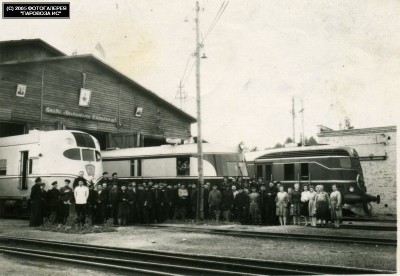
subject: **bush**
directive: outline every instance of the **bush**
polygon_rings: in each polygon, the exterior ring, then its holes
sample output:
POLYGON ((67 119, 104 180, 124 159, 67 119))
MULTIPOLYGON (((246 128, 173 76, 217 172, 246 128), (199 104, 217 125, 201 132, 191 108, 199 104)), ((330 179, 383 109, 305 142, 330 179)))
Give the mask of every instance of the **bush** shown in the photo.
POLYGON ((71 215, 73 216, 69 216, 65 224, 58 223, 54 223, 54 216, 45 218, 43 224, 37 229, 44 231, 59 232, 63 233, 76 234, 88 234, 92 233, 113 232, 117 230, 113 227, 113 223, 112 219, 107 220, 104 224, 98 225, 93 225, 91 220, 87 217, 84 226, 77 222, 76 215, 71 215))

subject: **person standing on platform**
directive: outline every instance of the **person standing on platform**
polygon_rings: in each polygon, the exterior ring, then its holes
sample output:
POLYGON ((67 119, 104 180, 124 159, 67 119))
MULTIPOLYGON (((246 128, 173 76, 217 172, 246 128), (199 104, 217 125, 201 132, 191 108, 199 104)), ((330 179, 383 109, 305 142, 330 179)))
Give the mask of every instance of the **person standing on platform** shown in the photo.
POLYGON ((275 199, 277 194, 277 190, 273 182, 269 182, 269 186, 266 190, 265 205, 265 210, 266 224, 268 225, 272 225, 276 224, 276 217, 277 219, 276 212, 276 204, 275 199))
POLYGON ((303 191, 301 194, 301 206, 300 204, 301 210, 301 216, 303 216, 305 220, 305 226, 307 226, 308 225, 309 209, 310 192, 308 189, 308 185, 304 184, 303 187, 303 191))
POLYGON ((233 207, 234 198, 233 193, 230 186, 228 185, 224 191, 222 193, 222 199, 221 201, 222 205, 222 209, 224 220, 228 222, 232 219, 231 218, 233 207))
POLYGON ((87 206, 88 214, 92 222, 92 224, 94 224, 96 220, 97 197, 97 193, 94 189, 94 185, 90 183, 89 188, 89 196, 87 202, 87 206))
POLYGON ((187 211, 188 201, 189 194, 187 189, 186 188, 185 184, 182 184, 178 190, 178 194, 177 209, 174 218, 178 217, 182 217, 182 218, 184 221, 188 213, 187 211))
POLYGON ((126 190, 126 185, 127 184, 123 183, 121 185, 121 190, 119 190, 118 197, 118 211, 119 221, 119 225, 127 225, 129 217, 129 210, 130 208, 129 203, 128 194, 126 190))
POLYGON ((316 206, 316 216, 317 222, 321 227, 325 226, 327 220, 329 220, 330 214, 329 210, 330 206, 329 198, 328 194, 324 191, 324 189, 323 185, 317 185, 319 186, 318 190, 319 190, 315 198, 316 206))
POLYGON ((63 224, 65 224, 69 216, 70 210, 71 200, 73 196, 73 192, 71 187, 70 186, 70 182, 72 182, 68 179, 64 179, 65 184, 60 190, 60 209, 59 214, 60 212, 59 222, 63 224))
POLYGON ((57 189, 58 185, 57 181, 55 181, 50 185, 52 185, 52 189, 49 190, 46 194, 46 199, 47 207, 49 212, 49 216, 51 220, 52 223, 56 223, 58 218, 58 209, 59 205, 60 191, 57 189))
POLYGON ((105 183, 103 183, 102 186, 102 204, 105 204, 104 216, 103 218, 105 223, 112 215, 111 215, 112 213, 111 208, 109 204, 109 193, 111 189, 109 188, 109 184, 105 183))
POLYGON ((118 210, 119 206, 118 195, 119 194, 118 187, 116 182, 113 182, 113 186, 109 193, 109 204, 111 208, 111 212, 113 220, 113 223, 114 225, 118 225, 118 210))
POLYGON ((259 193, 260 195, 260 199, 259 203, 260 209, 260 224, 265 225, 266 225, 266 188, 265 183, 262 183, 260 189, 259 193))
POLYGON ((87 185, 87 181, 84 177, 84 173, 85 172, 81 171, 79 172, 79 176, 74 180, 73 185, 73 189, 74 189, 79 185, 79 181, 82 181, 85 186, 87 185))
POLYGON ((243 224, 241 225, 247 224, 247 219, 249 211, 248 208, 250 204, 248 195, 244 192, 242 187, 240 185, 238 191, 238 192, 235 198, 235 200, 236 212, 239 223, 243 224))
POLYGON ((115 183, 119 189, 120 187, 120 183, 118 177, 118 175, 115 171, 112 175, 112 178, 110 182, 110 183, 113 187, 115 183))
POLYGON ((294 190, 292 191, 291 198, 291 208, 292 208, 291 212, 293 216, 293 225, 297 225, 296 224, 300 225, 301 203, 301 192, 299 188, 299 183, 295 183, 294 186, 294 190))
POLYGON ((340 227, 340 220, 341 220, 343 216, 342 211, 342 197, 340 191, 338 191, 336 184, 332 185, 332 192, 330 195, 330 201, 331 213, 331 217, 334 222, 335 229, 340 227))
POLYGON ((197 188, 195 183, 192 183, 192 186, 190 192, 190 219, 194 219, 196 218, 197 202, 197 188))
POLYGON ((314 187, 315 186, 310 185, 309 189, 310 191, 309 196, 308 209, 309 219, 312 227, 316 227, 316 209, 315 198, 317 193, 315 192, 314 187))
POLYGON ((212 187, 212 190, 210 191, 208 200, 209 206, 209 210, 211 218, 214 219, 214 217, 216 221, 219 221, 220 213, 221 212, 220 209, 222 198, 221 192, 217 189, 217 185, 215 183, 212 187))
POLYGON ((249 211, 251 218, 252 225, 258 225, 260 222, 260 209, 259 205, 260 199, 260 195, 257 191, 257 190, 256 186, 252 186, 251 191, 252 189, 252 191, 249 196, 249 200, 250 204, 249 207, 249 211))
POLYGON ((128 184, 128 191, 127 189, 129 208, 130 213, 129 217, 128 224, 132 224, 137 222, 137 211, 136 207, 137 203, 136 204, 137 198, 136 183, 134 182, 128 184))
POLYGON ((98 184, 102 184, 106 183, 108 185, 111 181, 108 175, 108 172, 103 172, 102 177, 97 183, 98 184))
POLYGON ((148 191, 144 189, 143 185, 141 184, 138 185, 137 203, 138 215, 139 213, 140 217, 139 219, 141 223, 148 224, 149 222, 149 209, 148 207, 150 203, 150 196, 148 191))
POLYGON ((279 188, 279 192, 278 192, 275 200, 276 202, 276 216, 280 217, 279 218, 280 225, 286 225, 287 219, 289 196, 287 192, 285 192, 283 186, 280 186, 279 188))
POLYGON ((41 182, 41 178, 37 177, 35 180, 35 184, 32 186, 31 191, 30 197, 31 205, 30 224, 28 225, 31 227, 35 227, 40 226, 43 222, 43 206, 44 202, 43 201, 44 199, 42 194, 42 190, 41 186, 43 185, 44 187, 44 183, 41 182))
POLYGON ((206 183, 204 186, 203 201, 203 205, 204 217, 205 219, 209 219, 210 218, 209 211, 209 206, 208 201, 210 190, 210 184, 211 183, 207 182, 206 183))
POLYGON ((97 185, 97 189, 96 194, 97 192, 96 201, 97 199, 96 206, 96 223, 102 224, 105 222, 106 216, 107 207, 108 201, 108 196, 107 191, 105 191, 102 184, 98 184, 100 185, 97 185))
POLYGON ((75 206, 77 217, 77 222, 83 225, 85 224, 87 208, 87 200, 89 196, 89 190, 85 185, 84 187, 84 183, 81 179, 78 183, 78 185, 74 190, 75 206))
POLYGON ((176 185, 167 184, 166 191, 167 206, 168 206, 166 213, 167 213, 165 219, 168 220, 172 220, 174 215, 175 203, 176 198, 175 194, 176 192, 174 186, 176 185))

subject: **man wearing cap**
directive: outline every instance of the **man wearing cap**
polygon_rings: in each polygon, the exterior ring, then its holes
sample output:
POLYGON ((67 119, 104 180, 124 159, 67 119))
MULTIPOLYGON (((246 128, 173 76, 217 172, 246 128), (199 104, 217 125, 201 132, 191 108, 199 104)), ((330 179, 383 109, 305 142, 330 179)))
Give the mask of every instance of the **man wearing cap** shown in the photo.
POLYGON ((220 214, 221 198, 221 192, 217 189, 217 185, 215 183, 212 187, 212 189, 209 194, 208 202, 209 204, 209 209, 211 217, 213 220, 215 216, 215 218, 218 222, 220 214))
POLYGON ((58 185, 57 181, 55 181, 50 185, 52 185, 52 189, 49 190, 46 194, 46 200, 50 218, 53 223, 57 222, 58 218, 59 218, 58 213, 59 200, 60 196, 60 191, 57 189, 58 185))
POLYGON ((70 186, 70 182, 72 182, 68 179, 64 179, 65 184, 64 186, 60 188, 60 210, 59 214, 60 214, 59 218, 59 222, 63 224, 65 224, 67 219, 69 216, 71 200, 73 193, 72 189, 70 186))
POLYGON ((118 193, 118 209, 119 221, 119 225, 127 225, 129 217, 129 211, 130 213, 129 207, 128 194, 126 190, 126 183, 121 183, 121 188, 119 192, 118 193))
POLYGON ((42 194, 41 187, 41 186, 45 184, 41 182, 41 178, 37 177, 35 180, 35 184, 32 186, 31 191, 30 197, 31 205, 30 223, 29 226, 32 227, 40 226, 43 222, 43 201, 44 199, 42 194))
POLYGON ((231 217, 231 213, 233 208, 233 200, 234 202, 233 192, 230 187, 229 184, 224 191, 222 193, 222 201, 221 199, 222 205, 223 215, 225 220, 229 222, 231 217))
POLYGON ((97 198, 97 193, 94 189, 94 185, 90 183, 89 188, 89 196, 87 202, 88 213, 92 221, 92 223, 95 223, 96 219, 97 198))
POLYGON ((108 185, 109 182, 110 184, 111 180, 109 179, 108 172, 103 172, 102 177, 98 182, 98 184, 102 184, 106 183, 108 185))
POLYGON ((119 202, 118 198, 119 194, 118 187, 116 182, 114 182, 113 185, 112 189, 109 192, 109 204, 111 208, 111 214, 113 219, 113 223, 114 225, 118 225, 118 210, 119 202))
POLYGON ((247 194, 246 194, 241 186, 239 186, 238 192, 235 198, 234 203, 235 201, 236 212, 238 220, 242 225, 247 223, 248 212, 249 212, 248 208, 250 203, 249 202, 249 198, 247 194))
POLYGON ((96 200, 97 198, 96 207, 96 222, 102 224, 104 223, 107 218, 107 214, 108 196, 107 185, 108 184, 104 183, 103 184, 99 184, 97 187, 97 193, 96 200))
POLYGON ((127 189, 129 208, 129 215, 128 224, 132 224, 136 222, 137 221, 136 206, 137 195, 136 188, 136 183, 134 182, 128 184, 128 191, 127 189))
POLYGON ((138 188, 137 201, 137 205, 138 213, 140 217, 139 219, 141 223, 145 223, 145 224, 149 223, 149 209, 148 207, 150 203, 150 193, 146 190, 145 190, 143 185, 139 184, 138 188))
POLYGON ((203 195, 203 205, 204 217, 205 219, 209 219, 209 206, 208 201, 210 190, 210 182, 206 182, 204 186, 203 195))
POLYGON ((89 196, 89 190, 85 185, 84 187, 84 182, 85 181, 81 180, 78 182, 78 186, 74 189, 75 207, 76 212, 77 216, 77 222, 82 224, 83 225, 85 224, 86 216, 87 200, 89 196))
POLYGON ((269 225, 273 225, 278 224, 276 213, 276 204, 275 199, 277 195, 277 190, 272 180, 269 184, 269 186, 266 191, 265 207, 266 215, 266 224, 269 225))
POLYGON ((119 189, 120 186, 120 183, 118 177, 118 175, 115 171, 112 175, 112 178, 110 182, 113 187, 115 183, 119 189))

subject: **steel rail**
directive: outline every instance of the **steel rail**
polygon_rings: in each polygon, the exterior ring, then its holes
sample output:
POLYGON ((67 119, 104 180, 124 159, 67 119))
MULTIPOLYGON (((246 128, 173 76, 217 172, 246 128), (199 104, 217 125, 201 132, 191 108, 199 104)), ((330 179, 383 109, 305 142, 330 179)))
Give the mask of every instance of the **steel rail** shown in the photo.
POLYGON ((79 261, 89 265, 93 262, 93 265, 103 264, 105 268, 116 269, 134 272, 132 269, 141 269, 137 272, 148 274, 154 272, 160 275, 191 274, 214 275, 218 274, 229 275, 254 275, 277 274, 283 275, 320 274, 392 274, 396 271, 335 266, 300 263, 241 258, 226 257, 207 255, 201 255, 156 251, 137 249, 131 249, 72 243, 4 236, 0 236, 0 243, 11 243, 12 247, 0 246, 0 251, 5 253, 22 255, 31 254, 36 257, 53 258, 58 258, 63 261, 69 260, 72 262, 79 261), (16 248, 14 244, 19 245, 28 246, 28 248, 16 248), (33 246, 40 247, 40 250, 29 248, 33 246), (43 248, 52 249, 48 251, 43 251, 43 248))
POLYGON ((163 228, 171 229, 175 231, 179 231, 193 233, 197 233, 214 234, 231 236, 252 238, 271 239, 290 239, 323 242, 355 243, 361 244, 378 245, 397 246, 397 239, 375 238, 347 236, 321 235, 302 234, 294 233, 286 233, 264 232, 254 231, 232 230, 223 229, 186 227, 184 226, 176 226, 164 225, 160 224, 156 225, 148 224, 150 225, 135 225, 135 227, 163 228))

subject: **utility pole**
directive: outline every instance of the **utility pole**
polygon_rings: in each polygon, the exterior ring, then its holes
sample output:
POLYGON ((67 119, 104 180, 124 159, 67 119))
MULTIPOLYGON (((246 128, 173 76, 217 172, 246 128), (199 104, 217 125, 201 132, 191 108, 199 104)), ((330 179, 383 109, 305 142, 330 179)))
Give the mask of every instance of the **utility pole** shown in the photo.
POLYGON ((197 113, 197 140, 198 162, 198 173, 199 179, 197 185, 197 197, 196 220, 204 219, 203 205, 204 195, 203 186, 204 182, 203 167, 203 157, 202 144, 201 121, 201 105, 200 82, 200 53, 201 47, 200 42, 199 19, 199 13, 200 9, 198 0, 196 3, 196 91, 197 113))
POLYGON ((292 96, 292 111, 291 109, 292 116, 293 132, 293 143, 295 143, 295 118, 296 114, 295 113, 295 109, 294 96, 292 96))
POLYGON ((301 140, 302 146, 305 146, 305 142, 304 127, 304 111, 303 100, 301 100, 301 110, 298 112, 302 114, 302 133, 301 137, 303 139, 301 140))
POLYGON ((179 99, 180 101, 180 107, 182 111, 184 108, 184 104, 187 98, 187 93, 183 90, 182 81, 180 81, 180 83, 178 87, 178 91, 176 96, 175 99, 179 99))

